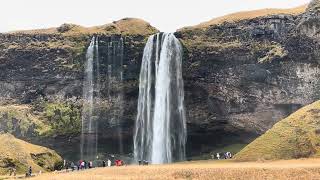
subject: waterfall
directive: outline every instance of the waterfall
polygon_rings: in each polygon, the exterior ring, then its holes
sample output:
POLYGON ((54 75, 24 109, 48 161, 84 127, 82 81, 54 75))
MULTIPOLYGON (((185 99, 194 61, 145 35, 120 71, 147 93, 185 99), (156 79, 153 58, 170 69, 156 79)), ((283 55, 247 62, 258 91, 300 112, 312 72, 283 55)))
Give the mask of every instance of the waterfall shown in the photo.
POLYGON ((121 119, 123 116, 123 111, 124 107, 123 106, 124 102, 122 86, 123 84, 123 57, 124 41, 122 37, 111 37, 110 41, 107 44, 107 86, 108 86, 107 90, 107 94, 108 98, 112 105, 109 111, 108 116, 109 121, 111 126, 115 127, 116 132, 118 140, 117 146, 119 154, 122 154, 124 150, 123 149, 122 126, 121 119))
POLYGON ((98 139, 97 122, 99 115, 98 109, 95 109, 95 104, 100 102, 100 73, 99 66, 98 38, 93 37, 87 50, 86 57, 85 69, 85 73, 83 85, 83 98, 82 121, 81 143, 80 147, 81 159, 93 160, 97 154, 97 145, 98 145, 97 141, 98 139))
POLYGON ((138 111, 135 128, 134 143, 134 152, 135 160, 146 160, 150 161, 154 164, 170 163, 170 162, 185 160, 186 126, 186 122, 184 104, 184 90, 182 74, 182 48, 180 42, 173 34, 169 33, 160 34, 160 33, 149 38, 145 47, 141 66, 139 90, 138 111))

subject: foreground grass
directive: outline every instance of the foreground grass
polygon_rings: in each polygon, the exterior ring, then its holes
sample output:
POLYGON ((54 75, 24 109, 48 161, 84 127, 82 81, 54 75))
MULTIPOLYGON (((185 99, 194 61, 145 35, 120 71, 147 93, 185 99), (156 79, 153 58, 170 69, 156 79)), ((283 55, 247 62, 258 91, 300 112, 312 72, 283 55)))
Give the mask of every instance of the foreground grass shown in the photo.
POLYGON ((198 161, 174 164, 170 165, 131 166, 106 168, 99 168, 85 171, 68 173, 49 173, 33 178, 34 180, 39 179, 50 179, 55 180, 62 179, 67 180, 75 179, 79 180, 98 179, 119 179, 123 180, 130 179, 159 179, 163 180, 178 179, 199 179, 203 180, 210 179, 268 179, 297 179, 301 180, 306 179, 320 179, 320 159, 305 159, 303 160, 290 160, 267 162, 244 162, 222 161, 198 161))

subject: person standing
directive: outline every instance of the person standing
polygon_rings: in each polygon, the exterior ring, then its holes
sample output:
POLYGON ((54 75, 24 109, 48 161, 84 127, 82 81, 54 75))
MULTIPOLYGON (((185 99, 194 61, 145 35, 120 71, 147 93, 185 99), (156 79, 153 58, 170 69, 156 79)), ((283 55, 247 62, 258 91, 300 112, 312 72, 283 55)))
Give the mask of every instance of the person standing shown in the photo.
POLYGON ((111 160, 109 158, 107 162, 108 163, 108 167, 111 167, 111 160))
POLYGON ((220 160, 220 154, 218 152, 216 155, 218 160, 220 160))
POLYGON ((103 167, 106 167, 106 161, 104 159, 102 163, 103 167))
POLYGON ((28 174, 29 172, 29 177, 31 177, 32 173, 32 167, 30 165, 29 169, 28 174))
POLYGON ((75 170, 75 166, 74 162, 71 162, 71 170, 74 171, 75 170))

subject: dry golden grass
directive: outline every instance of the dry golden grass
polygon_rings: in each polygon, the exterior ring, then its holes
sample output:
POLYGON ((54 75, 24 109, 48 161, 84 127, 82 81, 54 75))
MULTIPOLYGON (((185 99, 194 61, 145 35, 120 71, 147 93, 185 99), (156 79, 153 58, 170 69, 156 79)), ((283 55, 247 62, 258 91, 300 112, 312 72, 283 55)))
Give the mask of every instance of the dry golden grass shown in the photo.
MULTIPOLYGON (((67 36, 71 36, 85 34, 123 34, 125 35, 130 34, 137 35, 135 34, 144 35, 149 35, 158 32, 158 30, 150 25, 149 23, 143 20, 135 18, 125 18, 118 21, 115 21, 111 23, 104 25, 100 26, 86 27, 78 25, 72 24, 65 24, 71 27, 71 29, 65 32, 60 33, 67 36)), ((25 30, 10 32, 12 34, 59 34, 58 28, 49 28, 45 29, 25 30)))
POLYGON ((192 27, 186 27, 189 28, 205 28, 210 26, 211 25, 222 24, 220 23, 227 22, 236 22, 247 19, 253 19, 259 17, 267 16, 270 15, 285 14, 296 15, 301 14, 306 11, 307 5, 303 5, 295 8, 287 9, 263 9, 250 11, 246 11, 234 13, 219 17, 192 27))
POLYGON ((268 159, 266 160, 279 159, 306 158, 309 157, 320 157, 320 131, 319 127, 320 121, 320 101, 317 101, 300 109, 286 118, 280 121, 264 134, 251 143, 242 150, 236 155, 236 159, 241 160, 247 161, 251 160, 268 159))
POLYGON ((12 135, 8 134, 1 134, 0 137, 0 161, 1 166, 0 169, 0 173, 2 174, 6 173, 7 167, 6 168, 4 164, 1 164, 6 159, 11 159, 13 163, 17 166, 17 170, 19 173, 24 172, 27 170, 28 166, 32 166, 33 170, 36 171, 45 171, 45 169, 37 164, 30 154, 38 155, 43 154, 50 154, 51 156, 52 157, 48 158, 44 160, 53 167, 55 162, 57 161, 61 161, 61 157, 52 150, 49 149, 41 146, 31 144, 22 140, 16 138, 12 135))
POLYGON ((219 161, 204 161, 181 163, 180 164, 164 165, 136 166, 117 167, 107 168, 99 168, 85 171, 69 173, 49 173, 33 178, 35 180, 39 179, 64 180, 73 180, 71 179, 82 180, 94 179, 96 180, 113 179, 126 180, 137 179, 141 180, 146 179, 159 179, 163 180, 180 179, 199 179, 203 180, 226 179, 246 179, 244 180, 257 179, 261 180, 268 179, 276 179, 280 180, 285 179, 295 179, 299 180, 310 179, 320 179, 320 159, 305 159, 303 160, 292 160, 268 162, 245 162, 219 161))

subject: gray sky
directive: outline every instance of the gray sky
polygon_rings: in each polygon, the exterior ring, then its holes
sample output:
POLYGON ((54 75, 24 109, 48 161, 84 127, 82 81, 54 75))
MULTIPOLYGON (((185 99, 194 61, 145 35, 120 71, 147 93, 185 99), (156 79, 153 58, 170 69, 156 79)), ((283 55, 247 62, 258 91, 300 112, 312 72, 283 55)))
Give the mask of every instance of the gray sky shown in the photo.
POLYGON ((86 26, 102 25, 126 17, 132 17, 141 18, 149 22, 160 30, 167 32, 172 32, 181 27, 198 24, 216 17, 231 13, 240 11, 267 8, 289 8, 294 7, 308 3, 311 0, 220 0, 132 0, 1 0, 0 19, 0 32, 25 29, 45 28, 50 27, 56 27, 64 23, 73 23, 86 26))

